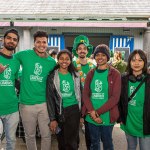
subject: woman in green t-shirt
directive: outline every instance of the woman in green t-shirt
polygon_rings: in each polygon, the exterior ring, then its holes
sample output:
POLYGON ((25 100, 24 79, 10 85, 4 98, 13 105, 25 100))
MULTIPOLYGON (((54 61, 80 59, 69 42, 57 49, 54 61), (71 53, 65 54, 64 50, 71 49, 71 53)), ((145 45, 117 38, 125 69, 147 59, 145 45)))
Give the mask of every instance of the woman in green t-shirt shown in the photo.
POLYGON ((100 146, 101 142, 102 142, 104 150, 114 150, 112 135, 113 127, 119 116, 118 105, 119 100, 120 96, 121 86, 121 76, 119 72, 114 68, 108 64, 108 62, 110 58, 109 48, 108 46, 104 44, 100 44, 95 48, 94 55, 97 65, 97 67, 89 71, 86 78, 84 86, 83 95, 82 99, 83 99, 82 115, 85 116, 85 120, 87 121, 87 125, 89 130, 90 139, 91 141, 90 150, 100 150, 101 144, 100 146))
POLYGON ((81 85, 79 73, 76 70, 72 62, 72 54, 67 50, 63 50, 58 53, 57 57, 58 63, 56 67, 54 69, 49 75, 47 81, 47 103, 50 120, 50 128, 53 133, 56 133, 58 142, 58 149, 61 150, 76 150, 78 149, 78 145, 79 125, 80 120, 81 98, 81 85))
POLYGON ((120 115, 121 129, 125 132, 128 146, 127 150, 136 150, 138 142, 139 142, 139 144, 140 150, 149 150, 150 148, 150 76, 147 72, 147 58, 143 50, 137 49, 139 50, 134 50, 130 55, 128 59, 127 70, 127 74, 123 75, 122 78, 122 85, 120 101, 119 106, 120 111, 120 115), (134 95, 129 99, 131 95, 141 82, 143 82, 143 83, 134 95))

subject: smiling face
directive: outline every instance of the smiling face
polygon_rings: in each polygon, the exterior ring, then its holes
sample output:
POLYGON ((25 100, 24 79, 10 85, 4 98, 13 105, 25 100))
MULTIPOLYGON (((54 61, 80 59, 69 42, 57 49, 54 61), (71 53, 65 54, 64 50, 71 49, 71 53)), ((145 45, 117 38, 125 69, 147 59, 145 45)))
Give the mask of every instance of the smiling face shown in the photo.
POLYGON ((71 63, 71 61, 69 55, 66 53, 62 53, 59 58, 58 61, 58 63, 60 67, 60 69, 63 69, 68 70, 68 68, 71 63))
POLYGON ((41 54, 46 52, 48 45, 47 38, 45 37, 36 37, 36 39, 34 43, 35 51, 37 54, 41 54))
POLYGON ((97 65, 99 69, 106 69, 107 67, 107 56, 103 53, 100 52, 96 54, 95 58, 97 65))
POLYGON ((139 54, 137 54, 139 53, 135 54, 133 58, 131 59, 130 64, 133 71, 133 74, 136 75, 142 74, 143 66, 144 68, 144 62, 141 58, 139 54))
POLYGON ((8 51, 12 51, 16 49, 15 48, 17 47, 18 42, 18 38, 16 34, 12 33, 8 33, 6 37, 4 39, 4 46, 8 51))
POLYGON ((85 58, 88 53, 87 47, 83 44, 80 44, 77 49, 76 52, 77 53, 79 58, 85 58))

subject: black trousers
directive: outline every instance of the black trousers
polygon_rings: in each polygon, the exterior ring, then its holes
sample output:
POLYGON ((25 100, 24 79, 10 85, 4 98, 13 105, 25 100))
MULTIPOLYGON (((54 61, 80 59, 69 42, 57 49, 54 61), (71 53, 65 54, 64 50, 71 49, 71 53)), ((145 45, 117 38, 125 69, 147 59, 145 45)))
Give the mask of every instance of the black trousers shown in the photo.
POLYGON ((58 149, 61 150, 78 150, 78 141, 79 129, 80 117, 80 113, 78 105, 72 105, 74 106, 70 106, 64 109, 64 113, 65 121, 64 123, 59 124, 59 126, 61 129, 61 130, 57 135, 58 145, 58 149))
POLYGON ((90 136, 88 125, 88 122, 84 120, 85 130, 85 139, 87 150, 90 150, 91 141, 90 136))

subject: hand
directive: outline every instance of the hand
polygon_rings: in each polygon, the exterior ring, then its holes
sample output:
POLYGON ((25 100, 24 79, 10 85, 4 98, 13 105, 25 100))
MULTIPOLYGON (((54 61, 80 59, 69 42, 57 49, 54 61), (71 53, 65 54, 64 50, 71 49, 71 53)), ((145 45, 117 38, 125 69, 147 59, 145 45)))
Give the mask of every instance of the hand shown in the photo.
POLYGON ((103 122, 101 118, 99 117, 98 117, 94 119, 95 122, 99 124, 101 124, 103 122))
POLYGON ((0 73, 2 73, 8 66, 9 65, 2 66, 4 65, 0 64, 0 73))
POLYGON ((56 129, 58 125, 57 121, 54 121, 50 122, 50 130, 51 130, 54 135, 56 131, 56 129))
POLYGON ((84 124, 84 118, 80 118, 80 126, 82 127, 84 124))
POLYGON ((90 111, 92 112, 89 112, 90 117, 94 120, 95 118, 99 117, 98 113, 94 110, 90 111))
POLYGON ((80 123, 84 123, 84 118, 80 118, 80 123))
POLYGON ((98 114, 94 109, 93 111, 89 112, 90 116, 96 123, 101 124, 102 122, 102 120, 98 114))

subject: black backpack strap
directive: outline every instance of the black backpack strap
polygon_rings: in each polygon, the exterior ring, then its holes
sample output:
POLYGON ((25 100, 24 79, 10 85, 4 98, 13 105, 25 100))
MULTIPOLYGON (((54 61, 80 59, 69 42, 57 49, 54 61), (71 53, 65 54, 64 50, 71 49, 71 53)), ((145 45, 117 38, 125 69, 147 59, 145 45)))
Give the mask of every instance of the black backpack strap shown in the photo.
POLYGON ((133 98, 136 93, 145 81, 147 76, 145 76, 142 81, 141 81, 137 87, 132 93, 128 99, 128 102, 133 98))

